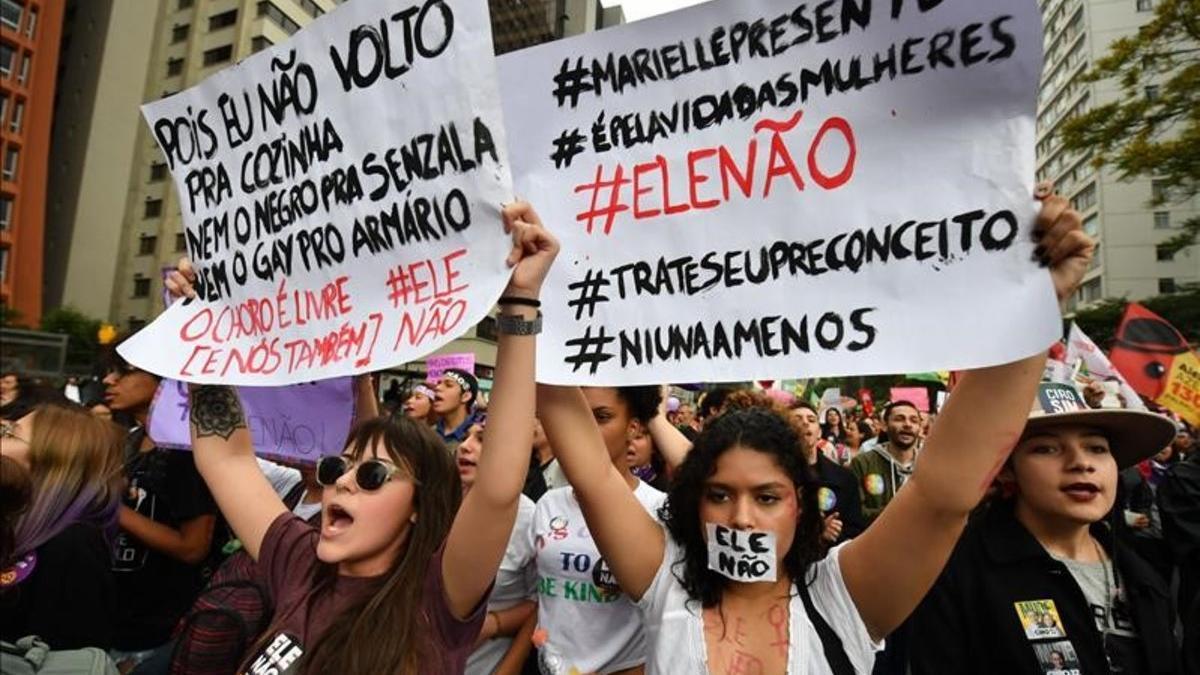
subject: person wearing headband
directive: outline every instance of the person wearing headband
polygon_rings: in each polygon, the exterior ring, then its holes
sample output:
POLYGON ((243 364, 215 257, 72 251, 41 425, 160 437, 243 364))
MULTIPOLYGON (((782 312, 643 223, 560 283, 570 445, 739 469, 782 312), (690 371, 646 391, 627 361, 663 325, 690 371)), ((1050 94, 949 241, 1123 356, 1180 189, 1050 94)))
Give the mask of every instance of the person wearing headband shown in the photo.
POLYGON ((418 383, 410 392, 402 407, 404 415, 411 419, 424 422, 433 425, 435 418, 433 407, 433 403, 435 396, 434 390, 428 385, 424 383, 418 383))
POLYGON ((473 409, 478 398, 479 388, 478 382, 473 374, 458 368, 451 368, 443 372, 434 389, 433 412, 439 417, 434 429, 452 450, 467 437, 470 428, 474 422, 473 409))
POLYGON ((914 675, 959 672, 1040 675, 1047 667, 1040 655, 1050 650, 1075 653, 1081 673, 1178 673, 1168 586, 1151 565, 1138 556, 1124 530, 1117 499, 1119 472, 1155 454, 1169 443, 1175 428, 1167 418, 1141 410, 1092 408, 1073 384, 1042 383, 1022 434, 997 477, 1000 496, 988 503, 967 529, 943 573, 912 618, 911 664, 914 675))

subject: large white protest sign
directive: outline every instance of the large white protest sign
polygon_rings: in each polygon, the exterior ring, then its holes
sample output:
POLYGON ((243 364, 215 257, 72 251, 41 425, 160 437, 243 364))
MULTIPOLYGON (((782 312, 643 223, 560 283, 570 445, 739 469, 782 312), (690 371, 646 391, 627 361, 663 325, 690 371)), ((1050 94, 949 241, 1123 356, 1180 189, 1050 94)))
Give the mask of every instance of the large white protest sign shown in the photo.
POLYGON ((969 0, 836 0, 829 2, 725 0, 501 56, 499 68, 518 194, 530 195, 564 247, 543 293, 546 332, 539 344, 538 380, 554 383, 622 384, 758 379, 959 369, 1014 360, 1043 349, 1057 337, 1058 315, 1049 276, 1033 262, 1035 101, 1041 62, 1041 21, 1035 1, 978 2, 969 0))
POLYGON ((510 176, 497 90, 489 19, 485 2, 383 2, 356 0, 323 17, 291 39, 212 76, 191 89, 142 108, 174 176, 186 230, 187 251, 198 271, 199 300, 176 304, 121 348, 122 355, 137 366, 180 381, 251 385, 289 384, 375 370, 423 356, 448 342, 485 316, 507 281, 508 241, 500 225, 500 203, 511 198, 510 176))

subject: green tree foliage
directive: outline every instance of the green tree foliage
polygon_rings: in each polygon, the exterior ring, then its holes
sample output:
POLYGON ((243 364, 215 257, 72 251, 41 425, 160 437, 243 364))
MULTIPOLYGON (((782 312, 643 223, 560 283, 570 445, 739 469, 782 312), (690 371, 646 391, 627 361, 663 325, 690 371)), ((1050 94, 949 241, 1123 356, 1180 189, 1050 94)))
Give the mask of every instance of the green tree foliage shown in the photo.
MULTIPOLYGON (((1169 322, 1184 335, 1185 339, 1194 344, 1200 341, 1200 284, 1184 287, 1180 292, 1153 297, 1139 302, 1169 322)), ((1103 301, 1095 306, 1076 314, 1074 320, 1087 335, 1098 345, 1106 349, 1111 346, 1117 329, 1127 304, 1127 300, 1110 298, 1103 301)))
MULTIPOLYGON (((1123 179, 1151 175, 1166 188, 1152 198, 1151 206, 1183 202, 1195 196, 1200 188, 1200 0, 1157 0, 1154 17, 1133 36, 1113 41, 1108 54, 1097 62, 1086 76, 1087 81, 1115 80, 1124 94, 1118 101, 1101 105, 1064 123, 1062 130, 1063 146, 1070 150, 1093 153, 1095 166, 1112 165, 1123 179), (1155 85, 1157 94, 1149 97, 1145 89, 1155 85)), ((1200 234, 1200 216, 1184 222, 1180 233, 1159 244, 1172 252, 1194 244, 1200 234)))
POLYGON ((22 316, 20 311, 5 304, 0 304, 0 327, 13 328, 24 328, 25 326, 22 320, 22 316))
POLYGON ((87 316, 75 308, 67 306, 48 310, 43 314, 40 327, 43 331, 68 335, 68 340, 66 361, 68 370, 90 370, 101 352, 97 337, 102 321, 87 316))

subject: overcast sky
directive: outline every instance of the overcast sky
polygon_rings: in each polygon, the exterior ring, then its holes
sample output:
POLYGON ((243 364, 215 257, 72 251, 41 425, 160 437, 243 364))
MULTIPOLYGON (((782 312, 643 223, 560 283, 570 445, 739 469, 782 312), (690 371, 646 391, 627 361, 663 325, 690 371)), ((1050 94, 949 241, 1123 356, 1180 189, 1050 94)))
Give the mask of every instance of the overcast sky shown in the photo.
POLYGON ((627 22, 630 22, 699 3, 704 0, 601 0, 604 6, 622 5, 627 22))

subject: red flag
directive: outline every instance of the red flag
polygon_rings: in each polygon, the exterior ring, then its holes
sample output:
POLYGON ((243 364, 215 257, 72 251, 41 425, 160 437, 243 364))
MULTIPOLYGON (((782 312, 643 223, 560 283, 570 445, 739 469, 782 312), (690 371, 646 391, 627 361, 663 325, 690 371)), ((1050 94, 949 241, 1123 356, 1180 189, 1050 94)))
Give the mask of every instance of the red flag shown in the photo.
POLYGON ((1138 303, 1130 303, 1126 308, 1109 357, 1112 364, 1128 381, 1131 387, 1141 395, 1152 400, 1158 398, 1162 392, 1176 355, 1187 352, 1188 344, 1181 334, 1168 322, 1138 303))

